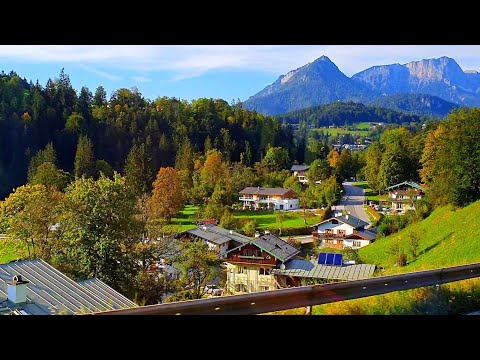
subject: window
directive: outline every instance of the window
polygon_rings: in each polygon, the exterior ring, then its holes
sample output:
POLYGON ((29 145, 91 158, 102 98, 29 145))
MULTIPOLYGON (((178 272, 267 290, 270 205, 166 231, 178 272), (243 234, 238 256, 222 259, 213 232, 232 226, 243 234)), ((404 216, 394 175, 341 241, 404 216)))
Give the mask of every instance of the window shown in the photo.
POLYGON ((249 250, 247 249, 246 248, 243 252, 244 257, 245 256, 249 256, 250 254, 249 250))
POLYGON ((255 252, 255 256, 258 257, 262 257, 262 253, 261 250, 256 250, 255 252))
POLYGON ((246 292, 246 286, 243 284, 236 284, 235 288, 236 292, 246 292))
POLYGON ((246 274, 247 272, 247 268, 242 266, 238 266, 237 271, 238 274, 246 274))
POLYGON ((325 232, 325 234, 333 234, 333 230, 331 229, 326 229, 325 232))
POLYGON ((353 247, 361 247, 361 241, 353 241, 353 247))
POLYGON ((259 270, 259 274, 262 275, 269 275, 270 273, 270 269, 264 268, 260 268, 259 270))
POLYGON ((331 223, 334 224, 338 224, 338 220, 336 219, 332 219, 331 223))
POLYGON ((270 287, 268 286, 260 286, 259 289, 261 291, 269 291, 270 289, 270 287))
POLYGON ((292 204, 290 204, 290 208, 292 208, 292 204))
POLYGON ((338 231, 337 229, 337 234, 340 235, 341 235, 345 236, 346 232, 346 230, 339 229, 338 231))

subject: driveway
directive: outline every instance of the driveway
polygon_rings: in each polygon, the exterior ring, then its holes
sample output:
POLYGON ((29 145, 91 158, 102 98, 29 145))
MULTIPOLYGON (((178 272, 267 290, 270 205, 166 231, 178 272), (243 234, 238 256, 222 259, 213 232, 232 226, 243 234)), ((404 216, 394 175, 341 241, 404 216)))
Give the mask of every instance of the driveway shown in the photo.
POLYGON ((364 208, 363 209, 363 204, 365 199, 364 194, 364 189, 354 186, 353 186, 351 182, 345 182, 342 184, 345 190, 344 195, 340 201, 339 205, 343 205, 345 208, 345 210, 350 212, 350 214, 370 224, 369 218, 364 208))

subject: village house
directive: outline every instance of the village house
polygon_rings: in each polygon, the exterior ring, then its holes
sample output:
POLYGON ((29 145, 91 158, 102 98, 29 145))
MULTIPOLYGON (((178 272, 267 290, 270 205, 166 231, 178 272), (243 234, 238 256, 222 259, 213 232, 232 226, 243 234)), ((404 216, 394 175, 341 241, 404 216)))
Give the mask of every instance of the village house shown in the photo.
POLYGON ((209 249, 214 250, 217 252, 220 258, 225 257, 226 252, 230 249, 235 248, 244 243, 248 243, 251 239, 248 237, 231 230, 227 230, 221 227, 211 224, 205 224, 193 229, 181 233, 178 237, 181 240, 190 240, 199 239, 204 241, 208 245, 209 249))
POLYGON ((336 266, 319 264, 316 259, 309 260, 298 258, 300 251, 285 241, 271 234, 258 235, 248 243, 228 251, 224 263, 227 270, 227 277, 225 289, 225 294, 238 294, 272 290, 304 285, 311 282, 318 283, 337 281, 356 280, 371 277, 375 269, 375 265, 369 264, 356 264, 350 261, 346 263, 342 262, 336 266))
POLYGON ((292 165, 291 169, 292 173, 292 175, 297 177, 300 183, 305 184, 307 184, 308 183, 307 172, 309 170, 310 166, 308 165, 292 165))
POLYGON ((80 281, 74 281, 41 259, 17 261, 0 265, 0 314, 7 315, 28 315, 81 314, 136 307, 136 304, 97 278, 80 281))
POLYGON ((411 181, 407 181, 391 186, 385 189, 389 192, 389 202, 391 202, 391 210, 400 214, 402 214, 410 210, 415 210, 414 203, 425 195, 425 188, 415 182, 411 181))
POLYGON ((290 210, 298 209, 298 195, 291 189, 277 188, 247 187, 238 193, 240 194, 239 200, 243 202, 243 207, 246 208, 261 209, 290 210))
POLYGON ((370 224, 360 219, 349 214, 330 218, 312 226, 314 230, 312 233, 314 239, 318 239, 319 245, 338 249, 342 249, 347 247, 357 249, 365 246, 375 239, 376 234, 364 228, 370 224))
POLYGON ((226 294, 234 294, 273 290, 277 288, 276 281, 272 270, 281 267, 286 262, 300 253, 300 251, 285 241, 271 234, 266 234, 254 238, 227 252, 225 263, 227 270, 227 277, 225 289, 226 294))

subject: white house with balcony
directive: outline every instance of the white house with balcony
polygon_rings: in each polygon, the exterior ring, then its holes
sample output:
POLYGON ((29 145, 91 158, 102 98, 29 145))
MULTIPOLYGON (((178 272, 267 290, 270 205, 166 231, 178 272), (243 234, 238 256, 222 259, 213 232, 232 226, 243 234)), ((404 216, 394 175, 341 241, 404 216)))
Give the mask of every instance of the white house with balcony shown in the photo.
POLYGON ((298 209, 298 196, 292 189, 278 188, 248 187, 239 192, 240 195, 239 199, 243 204, 244 208, 262 209, 289 210, 293 210, 298 209))
POLYGON ((307 172, 309 170, 310 166, 308 165, 294 165, 291 167, 292 175, 297 177, 300 183, 305 184, 307 184, 308 183, 307 172))
POLYGON ((419 184, 415 182, 411 181, 406 181, 401 183, 391 186, 385 189, 389 192, 389 200, 391 203, 391 209, 397 213, 403 214, 407 211, 411 210, 415 210, 415 202, 421 199, 425 194, 425 188, 419 184))
POLYGON ((376 234, 370 231, 365 229, 369 224, 367 222, 348 214, 347 215, 334 217, 323 221, 313 226, 314 229, 312 233, 314 239, 318 240, 320 246, 335 248, 340 249, 347 247, 357 249, 367 245, 376 238, 376 234))

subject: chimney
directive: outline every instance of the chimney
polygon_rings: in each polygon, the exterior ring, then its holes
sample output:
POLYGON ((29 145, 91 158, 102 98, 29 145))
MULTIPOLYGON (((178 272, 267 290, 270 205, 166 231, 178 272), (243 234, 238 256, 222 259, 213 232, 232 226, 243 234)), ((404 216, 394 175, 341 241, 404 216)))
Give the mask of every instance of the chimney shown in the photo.
POLYGON ((260 236, 261 234, 257 231, 255 233, 255 238, 261 237, 260 236))
POLYGON ((207 231, 207 226, 205 225, 203 225, 202 228, 204 231, 207 231))
POLYGON ((11 281, 7 282, 7 296, 8 300, 15 304, 18 304, 26 302, 27 298, 26 292, 27 288, 28 281, 23 280, 21 275, 15 275, 11 281))

